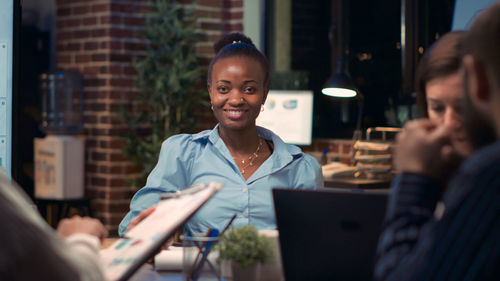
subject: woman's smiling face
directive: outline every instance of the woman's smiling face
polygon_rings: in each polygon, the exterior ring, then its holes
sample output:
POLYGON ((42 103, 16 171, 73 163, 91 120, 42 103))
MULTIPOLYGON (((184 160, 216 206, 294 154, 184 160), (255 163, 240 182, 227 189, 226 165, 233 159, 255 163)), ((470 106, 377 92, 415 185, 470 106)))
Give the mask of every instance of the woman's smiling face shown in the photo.
POLYGON ((219 122, 221 129, 239 130, 255 126, 255 121, 261 110, 261 106, 265 101, 268 90, 264 84, 265 76, 261 66, 259 62, 251 58, 245 57, 230 57, 226 58, 222 58, 213 65, 211 83, 208 87, 209 92, 214 114, 219 122))

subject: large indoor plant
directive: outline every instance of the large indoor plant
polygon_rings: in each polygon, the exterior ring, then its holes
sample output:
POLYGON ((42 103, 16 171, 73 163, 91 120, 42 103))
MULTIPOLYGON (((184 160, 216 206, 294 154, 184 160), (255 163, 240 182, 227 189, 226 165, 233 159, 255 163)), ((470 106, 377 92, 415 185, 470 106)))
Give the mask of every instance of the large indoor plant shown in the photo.
POLYGON ((257 280, 260 273, 260 265, 269 262, 274 255, 274 247, 273 240, 259 234, 255 226, 245 226, 233 229, 224 234, 220 239, 217 247, 219 252, 219 260, 221 264, 223 274, 229 270, 223 268, 229 265, 233 281, 250 280, 257 280))
POLYGON ((132 100, 132 109, 122 111, 123 121, 128 125, 129 129, 125 135, 126 144, 124 148, 125 156, 142 169, 139 174, 134 180, 133 184, 139 186, 143 183, 145 178, 154 167, 157 161, 162 142, 171 135, 182 133, 191 133, 197 131, 197 113, 201 104, 207 105, 202 85, 201 71, 198 66, 195 49, 196 44, 200 39, 200 35, 196 30, 196 21, 193 11, 174 1, 164 0, 154 0, 150 3, 153 9, 147 19, 145 35, 149 42, 143 56, 135 57, 132 63, 136 73, 135 84, 139 91, 132 100))

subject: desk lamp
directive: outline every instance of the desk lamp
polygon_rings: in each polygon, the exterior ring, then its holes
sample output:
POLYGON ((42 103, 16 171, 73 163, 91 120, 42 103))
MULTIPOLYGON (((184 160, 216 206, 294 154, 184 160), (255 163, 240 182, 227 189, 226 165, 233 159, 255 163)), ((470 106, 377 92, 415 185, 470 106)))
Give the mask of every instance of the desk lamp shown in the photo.
POLYGON ((356 126, 356 129, 353 136, 354 141, 361 139, 362 134, 361 129, 361 124, 362 114, 364 103, 364 98, 360 91, 356 88, 344 66, 344 58, 340 57, 336 63, 336 68, 334 73, 326 82, 321 92, 325 95, 337 98, 346 99, 356 99, 358 106, 358 114, 356 126))

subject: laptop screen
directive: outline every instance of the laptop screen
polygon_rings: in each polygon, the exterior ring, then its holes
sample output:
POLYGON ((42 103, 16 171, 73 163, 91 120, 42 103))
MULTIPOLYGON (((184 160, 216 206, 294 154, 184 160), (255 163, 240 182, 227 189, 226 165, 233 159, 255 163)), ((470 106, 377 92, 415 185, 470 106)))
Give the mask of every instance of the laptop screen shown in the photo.
POLYGON ((312 190, 274 189, 273 194, 277 224, 280 235, 280 242, 283 265, 286 280, 371 280, 373 266, 378 238, 385 213, 388 191, 358 191, 331 189, 312 190))

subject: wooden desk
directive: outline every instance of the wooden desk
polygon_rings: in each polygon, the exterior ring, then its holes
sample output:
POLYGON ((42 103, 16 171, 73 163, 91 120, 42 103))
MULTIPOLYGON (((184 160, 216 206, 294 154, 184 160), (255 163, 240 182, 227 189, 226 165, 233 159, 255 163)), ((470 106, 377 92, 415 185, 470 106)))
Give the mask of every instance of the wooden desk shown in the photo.
POLYGON ((372 179, 368 179, 346 178, 330 178, 328 179, 324 179, 325 188, 336 188, 359 189, 386 189, 390 188, 391 180, 372 179))

